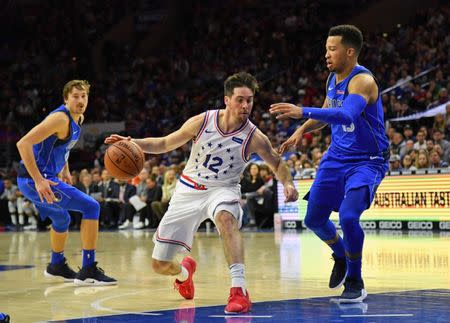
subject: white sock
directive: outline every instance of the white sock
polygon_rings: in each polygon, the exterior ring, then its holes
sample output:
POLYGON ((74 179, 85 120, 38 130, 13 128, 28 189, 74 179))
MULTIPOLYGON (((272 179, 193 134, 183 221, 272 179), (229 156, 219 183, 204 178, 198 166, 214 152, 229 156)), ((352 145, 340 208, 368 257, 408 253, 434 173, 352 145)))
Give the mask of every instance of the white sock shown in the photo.
POLYGON ((181 266, 181 270, 179 274, 176 275, 176 279, 181 282, 183 282, 188 279, 189 273, 187 269, 182 265, 179 266, 181 266))
POLYGON ((245 265, 241 263, 237 263, 233 264, 229 267, 230 269, 232 283, 232 287, 240 287, 245 295, 246 294, 245 285, 245 265))

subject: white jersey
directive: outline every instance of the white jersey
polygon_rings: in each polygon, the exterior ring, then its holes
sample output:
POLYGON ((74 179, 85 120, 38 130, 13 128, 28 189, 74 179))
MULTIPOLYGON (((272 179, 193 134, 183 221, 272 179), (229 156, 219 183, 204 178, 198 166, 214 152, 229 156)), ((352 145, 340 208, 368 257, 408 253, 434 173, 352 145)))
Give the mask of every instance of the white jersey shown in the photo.
POLYGON ((195 187, 204 186, 204 190, 210 187, 220 187, 237 185, 240 181, 240 177, 246 166, 249 161, 246 157, 248 144, 257 127, 248 120, 239 128, 233 132, 227 133, 223 132, 219 127, 218 121, 220 110, 209 110, 205 112, 205 118, 197 136, 194 138, 189 159, 180 179, 185 185, 192 185, 199 184, 195 187))

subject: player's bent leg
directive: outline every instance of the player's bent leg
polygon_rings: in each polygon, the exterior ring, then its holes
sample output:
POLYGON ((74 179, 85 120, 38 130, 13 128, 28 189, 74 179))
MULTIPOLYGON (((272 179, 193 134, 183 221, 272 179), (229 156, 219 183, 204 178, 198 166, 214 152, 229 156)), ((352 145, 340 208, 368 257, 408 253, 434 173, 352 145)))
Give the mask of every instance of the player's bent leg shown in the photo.
POLYGON ((307 212, 304 221, 305 225, 311 230, 333 250, 332 256, 334 261, 334 265, 329 280, 329 288, 333 289, 341 287, 345 280, 347 268, 345 257, 345 253, 344 244, 342 239, 337 232, 334 224, 329 219, 332 209, 316 202, 315 198, 310 198, 308 202, 307 212))
POLYGON ((98 231, 98 220, 93 220, 83 219, 80 230, 82 233, 82 238, 83 248, 82 253, 83 263, 82 267, 76 275, 74 282, 76 285, 85 286, 102 286, 115 285, 117 284, 117 280, 109 276, 107 276, 102 268, 98 267, 98 263, 95 259, 95 254, 96 248, 91 246, 96 245, 96 239, 88 239, 98 235, 93 234, 93 232, 98 231))
POLYGON ((97 261, 95 261, 95 255, 98 236, 98 222, 100 211, 99 203, 91 197, 76 189, 70 190, 71 200, 67 203, 66 207, 71 210, 75 210, 82 213, 82 219, 80 229, 82 244, 82 267, 76 275, 74 282, 76 285, 87 286, 102 286, 115 285, 117 284, 117 280, 106 275, 105 274, 103 269, 97 266, 97 261))
POLYGON ((152 266, 155 272, 166 275, 171 275, 175 276, 174 287, 184 299, 192 299, 195 295, 195 289, 193 280, 193 276, 196 270, 196 263, 194 259, 188 256, 184 257, 181 263, 174 260, 179 253, 183 253, 190 252, 194 236, 192 235, 196 231, 202 220, 199 216, 199 196, 188 191, 183 191, 183 194, 174 194, 167 211, 159 224, 158 228, 153 237, 154 247, 152 255, 152 266))
POLYGON ((367 296, 361 274, 362 254, 364 238, 364 233, 360 225, 359 220, 362 213, 370 204, 370 192, 367 186, 357 188, 347 191, 346 197, 342 203, 340 210, 340 219, 341 227, 344 233, 344 240, 346 251, 347 269, 347 277, 344 285, 345 289, 339 300, 342 302, 362 302, 367 296))
POLYGON ((243 247, 242 238, 239 229, 238 222, 230 212, 224 210, 220 210, 216 215, 214 219, 215 224, 218 230, 223 241, 224 253, 229 266, 236 263, 243 263, 244 259, 244 251, 243 247))
POLYGON ((51 257, 51 261, 47 266, 44 275, 47 278, 51 278, 64 279, 65 282, 72 282, 76 274, 77 273, 70 268, 64 255, 65 244, 68 236, 68 229, 70 222, 70 216, 67 211, 56 206, 50 207, 38 206, 40 213, 48 217, 52 220, 52 226, 50 232, 51 247, 52 251, 51 257))
POLYGON ((83 249, 88 250, 96 249, 96 245, 98 236, 98 225, 97 223, 99 218, 100 208, 99 203, 90 196, 89 196, 72 186, 58 180, 55 181, 58 181, 58 185, 53 187, 54 193, 62 199, 55 205, 64 210, 73 210, 82 213, 82 226, 80 229, 83 249))
POLYGON ((176 276, 177 277, 174 283, 174 287, 180 294, 180 295, 186 299, 190 299, 194 298, 195 293, 195 289, 193 281, 193 275, 196 270, 196 263, 194 259, 188 256, 186 256, 181 263, 181 264, 174 261, 170 261, 158 260, 152 257, 152 267, 154 271, 159 274, 176 276))
POLYGON ((83 253, 83 266, 90 265, 95 261, 95 252, 97 244, 99 227, 100 206, 98 202, 92 198, 88 196, 80 196, 79 198, 84 202, 78 207, 78 211, 82 212, 82 217, 80 227, 80 231, 83 253))
POLYGON ((152 258, 152 268, 155 273, 163 275, 177 275, 181 272, 180 264, 174 261, 163 261, 152 258))
POLYGON ((178 244, 164 243, 158 241, 155 233, 154 241, 155 245, 152 256, 152 265, 153 271, 159 274, 175 276, 174 289, 178 291, 181 296, 186 299, 192 299, 195 295, 195 288, 193 280, 193 276, 196 270, 196 262, 192 257, 187 256, 182 260, 181 264, 174 260, 177 254, 188 249, 186 249, 178 244))
POLYGON ((238 205, 230 205, 228 204, 216 209, 219 209, 215 216, 214 220, 223 241, 224 251, 230 269, 232 284, 228 300, 228 303, 225 308, 225 313, 230 314, 236 314, 250 312, 252 305, 248 291, 245 288, 245 277, 244 250, 241 235, 239 229, 239 224, 233 214, 239 214, 240 210, 238 205))

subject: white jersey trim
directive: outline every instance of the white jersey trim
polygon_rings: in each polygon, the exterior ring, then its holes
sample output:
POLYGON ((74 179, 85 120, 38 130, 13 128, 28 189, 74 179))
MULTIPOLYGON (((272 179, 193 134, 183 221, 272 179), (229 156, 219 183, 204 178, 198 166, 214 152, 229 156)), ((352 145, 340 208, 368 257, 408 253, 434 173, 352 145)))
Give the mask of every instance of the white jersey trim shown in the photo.
POLYGON ((214 123, 215 127, 220 135, 223 137, 227 137, 235 135, 241 132, 246 128, 249 123, 250 122, 248 118, 247 118, 246 122, 239 127, 239 128, 232 132, 228 133, 223 132, 221 129, 220 130, 218 119, 219 121, 220 108, 218 111, 217 109, 214 118, 214 123))
POLYGON ((199 139, 206 128, 209 120, 209 111, 208 109, 205 113, 204 119, 201 127, 197 135, 194 140, 194 143, 196 143, 199 139))
POLYGON ((247 163, 251 160, 249 158, 248 160, 246 156, 247 150, 247 148, 250 141, 254 133, 257 128, 258 127, 254 126, 253 127, 247 135, 247 136, 242 146, 242 156, 243 160, 247 163))

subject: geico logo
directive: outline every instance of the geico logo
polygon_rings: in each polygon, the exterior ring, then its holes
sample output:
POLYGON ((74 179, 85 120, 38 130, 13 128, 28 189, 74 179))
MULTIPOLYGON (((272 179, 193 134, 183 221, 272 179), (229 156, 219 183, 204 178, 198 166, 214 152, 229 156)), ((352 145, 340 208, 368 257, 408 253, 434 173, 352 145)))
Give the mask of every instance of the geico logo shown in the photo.
POLYGON ((297 228, 297 226, 296 221, 285 221, 284 224, 284 228, 289 229, 293 229, 297 228))
POLYGON ((427 230, 431 230, 433 229, 433 225, 432 222, 418 222, 414 221, 412 222, 408 222, 408 229, 412 229, 427 230))
POLYGON ((450 222, 440 222, 439 224, 439 228, 442 230, 450 230, 450 222))
POLYGON ((380 221, 379 224, 379 228, 382 229, 402 229, 402 223, 399 221, 380 221))
POLYGON ((365 229, 376 229, 376 222, 372 221, 364 221, 362 222, 361 223, 361 227, 365 229))

